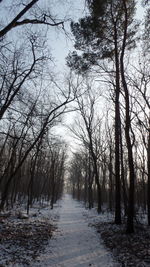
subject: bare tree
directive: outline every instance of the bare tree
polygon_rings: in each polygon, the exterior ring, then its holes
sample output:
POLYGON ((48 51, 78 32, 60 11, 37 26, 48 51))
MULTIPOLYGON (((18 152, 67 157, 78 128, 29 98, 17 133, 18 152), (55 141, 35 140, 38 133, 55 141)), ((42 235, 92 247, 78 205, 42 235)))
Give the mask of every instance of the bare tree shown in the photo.
POLYGON ((66 96, 64 91, 63 96, 63 98, 57 102, 53 102, 48 104, 48 109, 46 104, 42 114, 38 114, 36 110, 37 108, 37 104, 35 110, 35 105, 33 105, 34 107, 35 113, 33 117, 33 112, 29 112, 29 116, 32 116, 30 117, 25 118, 26 121, 23 125, 22 131, 20 132, 21 136, 17 136, 16 142, 17 144, 21 140, 22 146, 21 144, 19 155, 16 162, 13 165, 13 169, 9 174, 7 177, 7 182, 6 180, 5 186, 2 192, 1 201, 1 209, 3 208, 8 195, 9 189, 10 186, 12 181, 23 164, 31 152, 43 138, 48 130, 52 128, 60 119, 61 115, 66 111, 66 108, 67 104, 68 104, 74 100, 74 95, 75 94, 71 95, 71 89, 69 84, 68 92, 66 96), (27 123, 29 119, 29 127, 27 127, 27 123), (38 119, 41 118, 40 120, 38 119))
POLYGON ((1 38, 14 28, 25 25, 30 24, 38 24, 42 25, 55 26, 55 27, 60 25, 62 26, 64 25, 64 21, 63 20, 59 20, 52 16, 50 11, 48 7, 47 10, 42 10, 42 8, 37 8, 37 10, 36 12, 32 12, 32 16, 29 12, 30 10, 36 9, 36 4, 37 4, 42 1, 38 0, 33 0, 28 3, 28 1, 25 2, 27 3, 22 3, 22 10, 16 14, 12 20, 0 30, 0 38, 1 38), (24 16, 27 14, 27 17, 24 16), (40 13, 39 11, 40 9, 40 13))
POLYGON ((87 92, 83 96, 77 97, 77 102, 80 116, 81 116, 83 122, 79 121, 75 123, 77 125, 72 130, 75 135, 80 139, 84 146, 88 149, 91 161, 92 161, 93 168, 93 172, 95 177, 95 181, 97 188, 97 192, 98 212, 101 212, 102 199, 101 198, 101 185, 99 173, 99 158, 101 154, 102 156, 103 150, 103 149, 100 144, 100 127, 101 121, 97 118, 95 118, 95 108, 96 98, 88 88, 87 92), (78 128, 76 127, 78 124, 78 128))

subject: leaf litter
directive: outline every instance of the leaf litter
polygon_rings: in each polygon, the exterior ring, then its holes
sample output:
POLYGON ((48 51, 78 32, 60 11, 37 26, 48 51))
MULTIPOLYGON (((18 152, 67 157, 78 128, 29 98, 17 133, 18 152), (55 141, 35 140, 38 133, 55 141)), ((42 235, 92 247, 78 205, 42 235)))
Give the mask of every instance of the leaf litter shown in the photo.
POLYGON ((9 266, 32 266, 32 261, 36 259, 39 254, 44 253, 45 248, 52 237, 53 233, 57 230, 56 224, 57 218, 58 220, 58 215, 53 212, 50 212, 50 207, 46 205, 45 207, 31 208, 30 216, 20 216, 21 211, 10 212, 8 215, 4 214, 0 214, 0 267, 9 266))

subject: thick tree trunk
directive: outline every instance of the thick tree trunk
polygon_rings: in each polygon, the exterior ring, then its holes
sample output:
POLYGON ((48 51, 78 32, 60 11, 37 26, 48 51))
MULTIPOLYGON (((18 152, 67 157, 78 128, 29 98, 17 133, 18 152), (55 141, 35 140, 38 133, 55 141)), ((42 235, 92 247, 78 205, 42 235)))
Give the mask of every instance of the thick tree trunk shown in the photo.
POLYGON ((135 184, 135 176, 134 165, 133 156, 132 145, 130 135, 131 124, 130 115, 129 98, 129 94, 127 86, 124 75, 124 71, 123 58, 121 58, 121 72, 122 82, 125 94, 125 109, 126 107, 125 116, 125 133, 127 148, 128 152, 128 156, 129 174, 129 196, 128 209, 127 228, 127 233, 133 233, 134 231, 134 227, 133 223, 134 217, 134 202, 135 184))
POLYGON ((126 82, 124 75, 124 69, 123 62, 123 58, 121 58, 121 72, 122 82, 125 94, 125 109, 126 107, 125 116, 125 135, 128 153, 128 157, 129 175, 129 195, 128 208, 127 229, 127 233, 133 233, 134 231, 134 222, 133 224, 134 218, 134 203, 135 185, 135 176, 134 165, 133 156, 132 145, 130 135, 131 124, 130 115, 129 98, 129 94, 126 82))
POLYGON ((123 0, 125 17, 124 28, 123 41, 121 54, 120 59, 120 65, 122 84, 125 96, 125 135, 128 153, 129 176, 129 197, 128 208, 127 227, 127 233, 133 233, 134 231, 134 203, 135 185, 135 176, 134 165, 133 156, 132 145, 130 136, 131 124, 130 113, 129 94, 128 88, 125 77, 124 64, 124 56, 125 52, 127 35, 128 19, 127 9, 126 4, 126 0, 123 0))

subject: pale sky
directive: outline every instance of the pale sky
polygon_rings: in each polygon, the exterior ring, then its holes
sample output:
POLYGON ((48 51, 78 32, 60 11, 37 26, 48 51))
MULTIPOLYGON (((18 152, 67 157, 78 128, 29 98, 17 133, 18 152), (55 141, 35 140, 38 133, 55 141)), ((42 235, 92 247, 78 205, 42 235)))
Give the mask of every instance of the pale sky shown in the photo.
POLYGON ((69 20, 65 24, 65 28, 68 35, 69 36, 65 35, 63 31, 62 32, 55 30, 54 30, 52 35, 49 36, 49 42, 52 49, 52 53, 56 60, 57 67, 61 70, 62 65, 65 65, 65 59, 69 52, 69 50, 73 50, 73 46, 72 37, 70 31, 70 19, 77 21, 79 18, 84 16, 85 4, 85 0, 79 0, 73 1, 75 0, 69 0, 65 1, 65 5, 64 6, 64 1, 60 0, 58 0, 57 2, 56 0, 54 11, 59 9, 60 12, 56 11, 58 15, 58 17, 67 17, 65 18, 69 20), (56 3, 59 2, 58 6, 56 3), (60 2, 62 2, 61 6, 60 2))
MULTIPOLYGON (((73 42, 67 38, 65 38, 63 32, 62 34, 57 32, 55 32, 52 39, 50 41, 52 45, 53 54, 56 60, 57 68, 61 71, 65 70, 65 58, 68 54, 70 49, 70 51, 74 50, 73 46, 73 42)), ((84 15, 85 1, 83 0, 70 1, 68 0, 68 5, 64 6, 64 13, 68 10, 69 10, 68 15, 73 18, 71 19, 78 20, 78 18, 85 16, 84 15)), ((56 131, 59 134, 66 140, 69 145, 71 150, 75 151, 78 143, 77 140, 73 139, 72 135, 65 127, 59 126, 56 131)), ((138 0, 137 11, 137 16, 136 14, 137 19, 143 20, 142 19, 144 15, 144 10, 141 6, 140 2, 142 1, 138 0)), ((63 120, 69 122, 67 123, 72 123, 74 119, 75 115, 74 113, 65 116, 65 120, 63 120)), ((69 30, 69 23, 67 26, 68 32, 69 30)))
MULTIPOLYGON (((51 28, 48 33, 48 41, 53 58, 54 56, 56 66, 56 70, 64 72, 66 67, 65 64, 65 59, 69 52, 73 50, 73 43, 71 40, 71 36, 67 37, 68 36, 65 36, 63 31, 61 32, 55 29, 56 28, 51 28)), ((85 0, 75 0, 77 1, 71 0, 44 0, 43 2, 45 6, 50 6, 50 8, 52 8, 54 14, 56 14, 56 17, 61 18, 71 19, 77 21, 79 18, 84 16, 85 6, 85 0)), ((140 4, 142 0, 138 0, 137 17, 137 19, 142 19, 144 14, 144 11, 140 4)), ((62 134, 61 135, 66 137, 67 135, 67 141, 68 139, 71 144, 73 139, 72 139, 64 128, 62 128, 58 127, 58 132, 62 134)), ((68 33, 69 33, 70 29, 70 21, 69 21, 65 23, 65 27, 68 33)), ((10 17, 6 17, 4 11, 3 14, 3 18, 6 22, 10 21, 10 17)), ((8 4, 13 2, 10 0, 5 0, 4 2, 6 7, 8 4)), ((69 115, 67 119, 71 121, 73 116, 69 115)), ((14 0, 13 4, 14 3, 18 1, 19 0, 14 0)))

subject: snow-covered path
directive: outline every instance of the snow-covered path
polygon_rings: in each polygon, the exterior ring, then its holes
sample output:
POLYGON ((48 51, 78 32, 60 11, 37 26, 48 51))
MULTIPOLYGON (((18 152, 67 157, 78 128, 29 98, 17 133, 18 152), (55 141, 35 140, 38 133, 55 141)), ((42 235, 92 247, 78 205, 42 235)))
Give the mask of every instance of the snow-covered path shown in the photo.
POLYGON ((99 235, 98 237, 94 228, 88 226, 88 222, 83 214, 84 210, 81 204, 76 201, 72 199, 70 195, 65 195, 61 202, 60 214, 60 218, 58 222, 58 230, 50 241, 49 245, 46 250, 44 254, 39 256, 36 262, 31 266, 42 266, 40 267, 49 266, 75 267, 84 266, 100 266, 104 267, 117 266, 113 262, 113 260, 110 254, 103 245, 100 241, 99 235))

